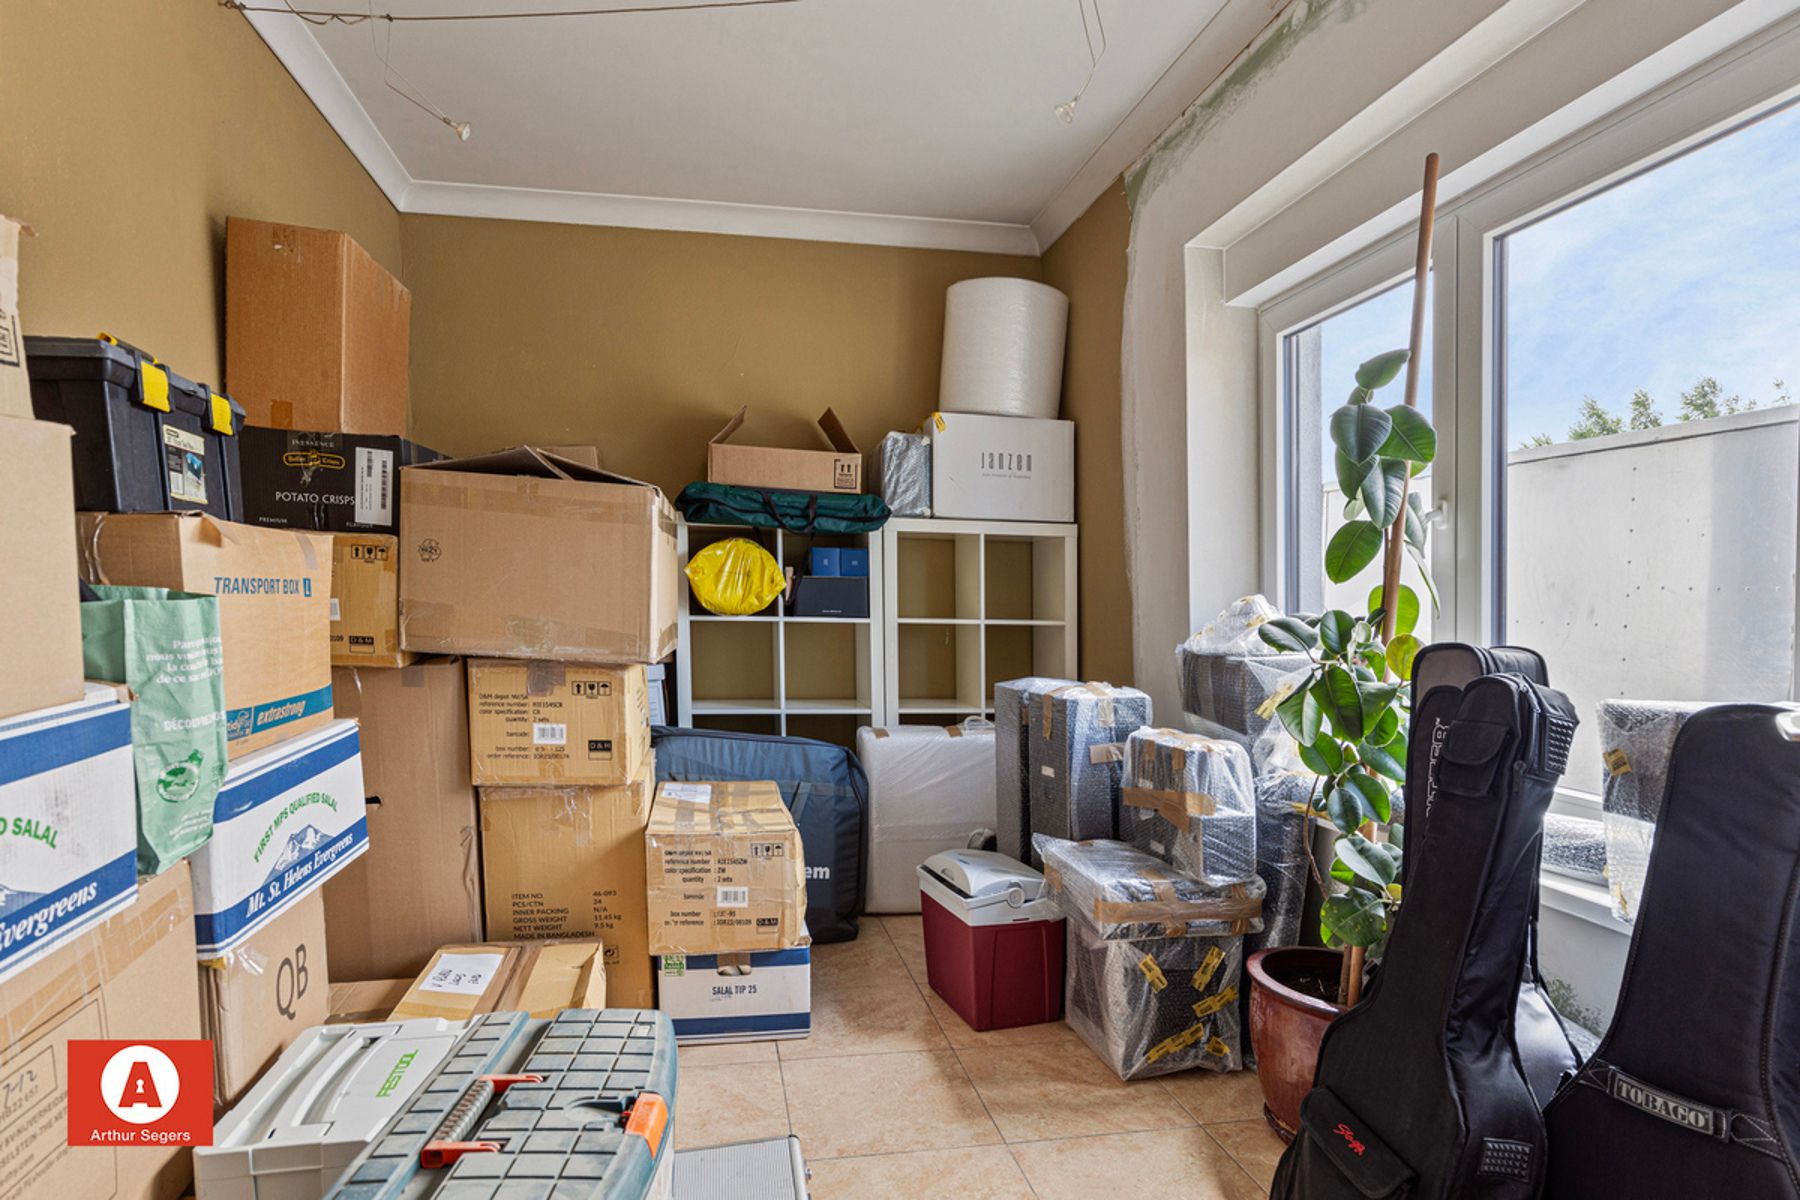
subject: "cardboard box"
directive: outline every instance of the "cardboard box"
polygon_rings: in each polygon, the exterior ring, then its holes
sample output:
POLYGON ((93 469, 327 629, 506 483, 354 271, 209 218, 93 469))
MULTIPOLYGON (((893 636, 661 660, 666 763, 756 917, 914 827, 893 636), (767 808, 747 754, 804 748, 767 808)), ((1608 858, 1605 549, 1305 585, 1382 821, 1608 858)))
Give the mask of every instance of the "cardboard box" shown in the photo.
POLYGON ((231 392, 244 406, 249 424, 278 428, 397 435, 406 433, 411 299, 408 290, 345 233, 233 218, 227 222, 227 374, 231 392))
POLYGON ((23 225, 0 213, 0 416, 28 419, 33 415, 24 345, 19 290, 19 240, 23 225))
POLYGON ((810 943, 805 927, 805 867, 801 839, 774 782, 660 783, 646 834, 647 892, 650 952, 655 955, 720 953, 791 948, 810 943))
POLYGON ((657 488, 523 447, 494 454, 411 467, 401 471, 402 544, 401 601, 402 645, 411 651, 511 658, 612 663, 651 663, 675 649, 677 576, 674 511, 657 488))
POLYGON ((1074 521, 1074 422, 959 413, 937 413, 925 425, 932 452, 932 512, 935 517, 1068 523, 1074 521))
POLYGON ((230 756, 236 758, 331 721, 330 636, 331 543, 323 534, 262 529, 195 514, 80 514, 77 522, 82 574, 89 582, 166 588, 218 596, 224 665, 224 685, 230 756))
POLYGON ((707 478, 709 482, 767 489, 859 494, 862 490, 863 456, 832 410, 828 408, 817 420, 831 450, 777 448, 734 444, 728 440, 741 428, 748 408, 741 409, 708 443, 707 478))
POLYGON ((161 875, 144 879, 135 901, 36 963, 31 970, 0 985, 0 1093, 7 1097, 5 1136, 0 1142, 0 1194, 9 1197, 129 1200, 177 1200, 191 1180, 191 1152, 187 1147, 72 1148, 67 1145, 67 1043, 73 1039, 196 1039, 202 1036, 196 979, 192 893, 187 864, 179 862, 161 875))
POLYGON ((405 466, 441 460, 443 455, 401 437, 245 427, 240 434, 240 467, 244 522, 257 525, 335 532, 398 533, 398 471, 405 466))
POLYGON ((215 1106, 221 1110, 236 1102, 287 1047, 307 1028, 325 1022, 330 1012, 329 970, 323 898, 314 890, 225 955, 199 962, 199 971, 203 1036, 213 1041, 215 1106))
POLYGON ((8 978, 131 903, 137 889, 136 860, 137 821, 129 707, 111 685, 93 684, 80 701, 0 721, 0 885, 0 979, 8 978))
POLYGON ((342 719, 318 730, 234 762, 215 805, 213 838, 192 856, 198 947, 203 957, 217 957, 245 942, 284 911, 301 902, 368 848, 368 831, 357 725, 342 719))
POLYGON ((667 955, 657 958, 659 1009, 670 1017, 679 1042, 731 1042, 806 1037, 810 1032, 810 948, 803 946, 782 950, 710 955, 667 955))
POLYGON ((389 1014, 392 1021, 431 1017, 455 1021, 490 1012, 524 1011, 535 1017, 550 1017, 567 1008, 605 1008, 609 1001, 602 945, 592 940, 497 942, 442 947, 389 1014))
MULTIPOLYGON (((329 1011, 326 1024, 361 1024, 386 1022, 395 1005, 401 1002, 413 981, 411 977, 397 979, 341 982, 331 982, 329 989, 329 1011)), ((327 895, 327 936, 330 937, 329 894, 327 895)), ((338 969, 334 946, 332 958, 332 969, 338 969)))
POLYGON ((462 660, 438 659, 397 670, 334 671, 334 687, 342 716, 358 720, 370 850, 324 885, 333 970, 348 980, 416 975, 441 945, 477 941, 483 938, 476 798, 467 767, 468 711, 462 660))
POLYGON ((646 670, 641 666, 610 667, 588 664, 472 658, 468 663, 470 756, 475 785, 555 785, 618 786, 639 777, 651 755, 646 670))
POLYGON ((398 541, 394 537, 378 534, 334 534, 330 608, 330 652, 332 667, 405 667, 418 657, 400 647, 398 613, 398 541))
MULTIPOLYGON (((78 594, 75 582, 78 572, 71 449, 72 430, 65 425, 0 416, 0 440, 7 448, 8 467, 0 476, 0 562, 6 566, 5 613, 0 630, 0 718, 79 700, 82 696, 82 652, 78 594)), ((0 379, 8 370, 0 363, 0 379)))
POLYGON ((629 786, 616 788, 482 788, 480 795, 487 928, 490 936, 506 939, 569 937, 598 938, 604 945, 610 1003, 617 1007, 652 1008, 654 995, 647 923, 644 831, 650 817, 654 770, 647 767, 644 776, 629 786))

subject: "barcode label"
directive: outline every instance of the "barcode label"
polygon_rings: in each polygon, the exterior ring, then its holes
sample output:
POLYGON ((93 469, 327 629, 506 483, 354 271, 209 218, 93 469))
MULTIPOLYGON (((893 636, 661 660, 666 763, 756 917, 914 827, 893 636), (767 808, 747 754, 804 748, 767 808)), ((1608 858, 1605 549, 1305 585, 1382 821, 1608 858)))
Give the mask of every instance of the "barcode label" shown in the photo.
POLYGON ((747 887, 720 887, 716 888, 716 908, 738 908, 747 907, 749 898, 747 887))
POLYGON ((334 623, 340 621, 341 617, 340 605, 340 601, 338 597, 332 596, 329 602, 329 620, 334 623))
POLYGON ((394 451, 357 447, 354 452, 355 489, 353 519, 358 524, 387 526, 393 522, 394 451))
POLYGON ((567 726, 563 723, 540 723, 533 724, 533 745, 565 746, 567 739, 567 726))

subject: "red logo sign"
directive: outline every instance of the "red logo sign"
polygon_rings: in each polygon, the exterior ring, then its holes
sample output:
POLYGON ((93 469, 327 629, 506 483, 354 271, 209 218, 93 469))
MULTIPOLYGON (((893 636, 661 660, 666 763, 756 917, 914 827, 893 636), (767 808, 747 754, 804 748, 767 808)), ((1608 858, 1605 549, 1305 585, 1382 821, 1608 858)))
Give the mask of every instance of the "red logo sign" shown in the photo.
POLYGON ((118 1040, 70 1040, 68 1054, 68 1144, 74 1146, 190 1145, 212 1145, 213 1056, 211 1043, 203 1040, 165 1040, 138 1042, 118 1040))
POLYGON ((1345 1140, 1349 1149, 1359 1157, 1364 1156, 1366 1149, 1365 1145, 1357 1139, 1352 1129, 1345 1124, 1339 1123, 1334 1131, 1345 1140))

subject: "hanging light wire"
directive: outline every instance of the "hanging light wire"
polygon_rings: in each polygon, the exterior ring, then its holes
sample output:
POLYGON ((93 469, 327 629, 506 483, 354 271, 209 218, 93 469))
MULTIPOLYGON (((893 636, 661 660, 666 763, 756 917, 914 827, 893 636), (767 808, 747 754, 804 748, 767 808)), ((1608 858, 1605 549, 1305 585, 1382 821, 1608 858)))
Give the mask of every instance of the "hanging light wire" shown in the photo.
POLYGON ((1099 62, 1106 52, 1107 42, 1099 0, 1093 0, 1094 24, 1098 31, 1100 40, 1099 50, 1095 49, 1093 32, 1089 25, 1086 0, 1077 0, 1078 10, 1081 17, 1084 36, 1090 57, 1090 67, 1081 85, 1070 99, 1055 106, 1054 113, 1066 124, 1072 124, 1077 106, 1094 77, 1099 62))
POLYGON ((313 25, 341 24, 354 25, 375 21, 391 23, 416 22, 492 21, 662 13, 754 7, 796 3, 800 0, 700 0, 694 3, 577 9, 562 9, 461 13, 439 13, 349 12, 337 10, 295 8, 292 4, 272 5, 246 3, 242 0, 219 0, 221 7, 245 13, 269 13, 295 16, 313 25))

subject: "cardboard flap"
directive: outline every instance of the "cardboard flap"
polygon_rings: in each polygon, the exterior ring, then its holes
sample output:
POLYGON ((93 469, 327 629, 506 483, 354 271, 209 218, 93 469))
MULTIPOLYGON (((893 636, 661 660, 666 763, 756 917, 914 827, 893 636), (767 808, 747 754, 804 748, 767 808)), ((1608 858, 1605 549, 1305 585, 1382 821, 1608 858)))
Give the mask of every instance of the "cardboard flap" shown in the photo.
POLYGON ((850 437, 833 410, 828 407, 818 420, 818 425, 824 432, 831 446, 839 452, 850 454, 861 454, 859 448, 850 437))
POLYGON ((428 469, 522 477, 531 477, 614 484, 655 489, 653 485, 624 475, 606 471, 530 446, 520 446, 484 454, 417 464, 406 469, 428 469))
POLYGON ((709 444, 718 444, 726 442, 743 425, 747 412, 747 406, 742 406, 720 431, 709 440, 709 444))

